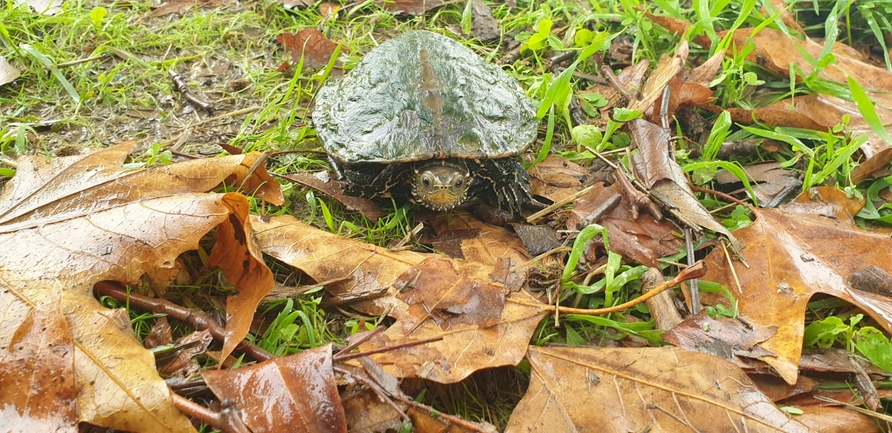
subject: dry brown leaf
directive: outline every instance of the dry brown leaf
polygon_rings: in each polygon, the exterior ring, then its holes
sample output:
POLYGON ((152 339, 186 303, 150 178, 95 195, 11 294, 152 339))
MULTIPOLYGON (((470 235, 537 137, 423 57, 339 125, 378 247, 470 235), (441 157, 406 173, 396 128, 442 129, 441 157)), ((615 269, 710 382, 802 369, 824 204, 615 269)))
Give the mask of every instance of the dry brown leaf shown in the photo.
POLYGON ((0 56, 0 86, 7 84, 12 82, 20 76, 20 71, 8 63, 6 59, 2 56, 0 56))
POLYGON ((252 223, 256 231, 257 243, 263 252, 297 268, 317 281, 344 280, 327 286, 326 290, 336 295, 347 293, 360 294, 364 293, 375 294, 389 292, 370 301, 351 304, 353 308, 372 315, 379 315, 401 301, 396 300, 391 285, 402 274, 423 261, 426 255, 407 251, 392 251, 319 230, 303 223, 290 216, 276 216, 271 218, 252 217, 252 223))
POLYGON ((305 28, 294 34, 285 32, 278 35, 277 40, 291 55, 292 59, 295 63, 299 63, 303 57, 304 63, 304 67, 314 70, 319 69, 327 65, 338 46, 338 44, 328 39, 319 31, 313 28, 305 28))
MULTIPOLYGON (((362 346, 362 350, 381 348, 415 340, 442 337, 443 341, 400 349, 371 356, 375 361, 385 366, 387 372, 399 377, 420 377, 446 383, 457 381, 482 368, 516 364, 523 358, 529 339, 545 312, 539 308, 512 303, 502 305, 491 294, 504 293, 506 285, 523 283, 512 271, 513 267, 526 261, 516 236, 507 242, 509 234, 505 229, 474 225, 468 216, 462 214, 438 215, 450 222, 448 227, 475 233, 458 246, 466 260, 450 260, 438 254, 426 254, 404 251, 391 251, 318 230, 285 216, 265 220, 255 219, 258 243, 263 251, 299 269, 317 281, 336 280, 344 277, 348 280, 330 285, 325 288, 338 293, 352 291, 385 294, 350 306, 370 314, 380 314, 386 311, 398 320, 381 337, 362 346), (410 306, 396 297, 400 285, 393 285, 398 279, 408 285, 416 285, 423 298, 410 306), (454 295, 469 292, 474 285, 482 291, 481 303, 465 305, 454 295), (444 292, 430 286, 443 278, 452 282, 444 292), (429 300, 438 293, 444 294, 445 298, 429 300), (430 320, 428 313, 438 316, 437 321, 430 320)), ((522 296, 528 302, 535 302, 531 297, 522 296)))
POLYGON ((726 228, 716 221, 695 197, 681 168, 675 160, 673 150, 670 146, 669 132, 661 127, 641 119, 635 119, 627 124, 632 138, 632 143, 640 152, 632 156, 632 165, 638 179, 651 190, 652 194, 665 204, 670 211, 686 225, 696 230, 704 228, 728 237, 735 252, 741 248, 740 243, 726 228))
POLYGON ((698 315, 689 317, 663 335, 664 340, 677 347, 709 354, 735 363, 742 368, 747 368, 748 364, 738 361, 738 357, 757 358, 774 355, 758 345, 777 333, 777 327, 765 327, 753 326, 740 320, 728 318, 710 318, 703 309, 698 315))
POLYGON ((441 330, 448 330, 456 326, 469 325, 488 327, 497 324, 505 307, 505 290, 504 286, 475 281, 458 272, 451 260, 434 256, 428 258, 399 277, 393 284, 398 293, 397 297, 408 305, 406 321, 418 325, 428 320, 433 321, 441 330))
POLYGON ((852 289, 846 282, 847 276, 872 265, 892 273, 892 243, 889 230, 864 230, 856 226, 852 219, 863 203, 846 197, 844 191, 823 187, 811 190, 780 210, 768 209, 756 211, 757 219, 751 226, 734 232, 746 245, 743 255, 749 267, 733 262, 740 285, 739 292, 722 250, 714 250, 707 259, 708 274, 703 279, 721 283, 730 289, 738 301, 740 314, 754 326, 777 326, 778 333, 760 345, 777 355, 760 358, 772 366, 789 383, 796 383, 804 333, 804 318, 807 304, 814 294, 823 293, 843 299, 864 310, 888 331, 892 333, 892 300, 887 296, 852 289))
MULTIPOLYGON (((547 309, 516 303, 508 302, 500 312, 497 324, 484 328, 472 323, 456 324, 444 330, 431 320, 426 320, 419 325, 418 321, 402 309, 394 309, 392 316, 398 319, 383 335, 387 338, 375 339, 360 347, 364 351, 387 347, 397 344, 432 338, 441 338, 443 340, 420 346, 414 346, 370 356, 378 363, 385 367, 385 371, 398 377, 417 377, 443 383, 454 383, 481 369, 517 364, 523 359, 530 338, 541 320, 547 313, 547 309)), ((514 292, 508 298, 516 298, 527 304, 538 304, 537 300, 522 292, 514 292)))
POLYGON ((359 211, 370 220, 375 221, 386 214, 376 203, 369 199, 361 197, 345 195, 342 182, 340 182, 330 179, 327 172, 322 172, 317 174, 303 173, 295 173, 284 177, 285 178, 321 192, 333 198, 351 210, 359 211))
POLYGON ((531 187, 534 196, 544 197, 554 202, 560 201, 578 192, 582 187, 581 180, 588 175, 588 170, 581 166, 556 155, 548 155, 544 160, 530 169, 531 187))
POLYGON ((750 379, 754 381, 762 392, 774 402, 806 394, 816 390, 821 383, 813 379, 806 376, 800 376, 799 381, 794 385, 787 384, 784 380, 774 375, 754 374, 749 374, 750 379))
MULTIPOLYGON (((823 49, 823 45, 811 39, 797 40, 785 35, 781 31, 763 27, 753 36, 753 28, 743 28, 735 31, 732 37, 733 43, 729 51, 742 48, 750 39, 755 43, 755 49, 747 55, 747 60, 757 63, 783 76, 789 75, 791 66, 795 65, 806 77, 814 71, 815 66, 800 53, 804 51, 813 58, 818 58, 823 49)), ((819 77, 839 83, 846 83, 849 76, 867 87, 884 90, 892 90, 892 72, 869 64, 856 57, 851 57, 851 50, 837 45, 831 50, 836 55, 836 63, 823 68, 818 73, 819 77)))
MULTIPOLYGON (((526 252, 519 238, 508 230, 502 227, 493 226, 485 223, 467 213, 454 212, 452 213, 438 213, 430 223, 437 235, 429 241, 437 251, 446 252, 452 257, 464 259, 467 264, 477 264, 491 269, 506 260, 516 264, 525 263, 528 259, 526 252), (454 247, 445 247, 451 243, 454 247)), ((492 281, 504 282, 497 278, 492 281)))
POLYGON ((530 347, 528 357, 532 370, 530 387, 521 402, 515 408, 505 432, 546 432, 563 431, 586 432, 625 432, 640 431, 663 432, 695 431, 802 432, 811 431, 807 427, 790 418, 761 393, 743 372, 733 365, 709 355, 672 348, 552 348, 530 347))
MULTIPOLYGON (((822 433, 849 433, 853 432, 864 433, 879 433, 885 431, 877 425, 877 420, 865 414, 853 411, 843 407, 832 407, 807 406, 803 407, 796 407, 803 411, 803 414, 797 416, 796 419, 803 424, 809 427, 814 431, 818 431, 822 433)), ((860 405, 860 402, 854 402, 855 406, 860 405)))
MULTIPOLYGON (((725 55, 721 52, 717 52, 702 64, 693 70, 683 70, 670 81, 669 86, 671 90, 667 112, 667 117, 672 118, 680 107, 691 106, 702 106, 712 102, 713 98, 713 91, 709 88, 709 84, 716 76, 721 67, 725 55)), ((656 114, 654 118, 659 114, 659 110, 655 110, 656 114)), ((655 109, 659 107, 660 103, 656 103, 655 109)))
MULTIPOLYGON (((814 94, 793 98, 750 110, 738 108, 730 108, 726 110, 730 113, 733 121, 748 125, 757 122, 770 126, 784 126, 821 131, 826 131, 841 123, 843 116, 848 116, 850 120, 848 127, 856 135, 868 135, 868 141, 861 148, 867 158, 871 158, 881 151, 889 148, 889 144, 884 142, 869 126, 860 113, 855 103, 826 95, 814 94)), ((885 124, 892 123, 892 109, 877 105, 875 109, 881 121, 885 124)), ((708 107, 706 103, 703 107, 715 111, 722 110, 717 107, 708 107)))
MULTIPOLYGON (((107 280, 134 283, 147 271, 160 267, 171 267, 180 253, 196 247, 202 235, 219 226, 218 236, 241 232, 242 240, 250 238, 250 227, 228 227, 246 218, 247 199, 238 193, 216 194, 188 193, 210 189, 257 158, 256 154, 189 162, 140 170, 124 170, 121 165, 134 146, 133 142, 83 155, 50 159, 28 157, 19 159, 17 176, 7 185, 0 197, 0 279, 3 289, 0 293, 0 347, 8 349, 27 328, 22 325, 51 294, 62 294, 58 304, 74 342, 74 378, 78 393, 76 407, 79 421, 123 430, 156 431, 191 431, 190 422, 172 405, 169 388, 158 375, 152 354, 143 348, 133 335, 128 318, 100 306, 91 293, 95 282, 107 280)), ((29 377, 47 367, 35 363, 19 368, 14 377, 29 377)), ((54 389, 15 388, 24 397, 53 395, 54 389)), ((239 271, 226 277, 263 291, 262 282, 245 280, 239 271)), ((244 264, 245 255, 234 249, 231 260, 244 264)), ((63 410, 64 401, 54 402, 53 410, 63 410)), ((9 408, 24 417, 25 407, 9 408)), ((236 287, 250 294, 250 287, 236 287)), ((262 264, 258 256, 249 259, 262 264)), ((267 174, 261 169, 252 175, 267 174)))
POLYGON ((232 401, 247 426, 255 433, 268 432, 280 432, 287 427, 290 432, 347 432, 344 410, 339 396, 332 369, 332 348, 330 344, 292 355, 233 370, 202 370, 202 376, 216 396, 222 401, 232 401))
MULTIPOLYGON (((683 40, 672 57, 663 54, 656 67, 650 75, 641 92, 641 98, 637 100, 629 102, 627 108, 631 110, 637 110, 641 112, 645 112, 654 106, 654 102, 662 96, 665 88, 669 83, 683 68, 688 56, 689 50, 687 41, 683 40)), ((654 110, 654 114, 658 114, 658 110, 654 110)))
MULTIPOLYGON (((652 267, 657 267, 656 261, 660 258, 678 252, 682 244, 675 233, 679 231, 678 227, 666 220, 657 222, 651 214, 640 214, 637 219, 633 218, 627 199, 623 197, 621 201, 598 219, 597 223, 607 229, 610 249, 628 259, 652 267)), ((620 194, 618 185, 607 187, 602 184, 596 184, 593 190, 575 202, 567 221, 567 227, 574 228, 604 201, 611 196, 620 194)))

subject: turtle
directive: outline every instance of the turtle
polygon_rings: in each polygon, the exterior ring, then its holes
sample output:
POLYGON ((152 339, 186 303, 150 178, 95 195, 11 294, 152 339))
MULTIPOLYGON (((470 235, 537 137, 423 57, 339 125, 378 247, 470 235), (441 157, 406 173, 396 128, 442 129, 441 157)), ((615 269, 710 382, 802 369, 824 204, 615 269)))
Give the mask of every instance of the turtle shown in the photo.
POLYGON ((392 198, 414 202, 436 211, 450 210, 475 196, 513 214, 519 214, 522 206, 531 201, 530 177, 515 157, 527 149, 536 138, 539 123, 532 102, 513 78, 500 68, 485 61, 468 48, 448 37, 430 31, 419 30, 404 33, 381 44, 364 56, 354 69, 341 78, 328 81, 318 90, 312 120, 334 169, 345 183, 346 194, 370 198, 392 198))

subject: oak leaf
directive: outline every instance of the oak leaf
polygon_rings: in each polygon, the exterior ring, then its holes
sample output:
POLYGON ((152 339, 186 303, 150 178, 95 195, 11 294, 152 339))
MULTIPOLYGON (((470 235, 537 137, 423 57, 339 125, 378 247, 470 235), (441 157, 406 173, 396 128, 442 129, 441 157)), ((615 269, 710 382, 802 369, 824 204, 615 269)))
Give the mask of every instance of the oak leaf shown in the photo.
POLYGON ((777 327, 777 334, 761 343, 761 347, 777 355, 759 358, 772 366, 789 383, 796 383, 804 333, 804 322, 807 305, 813 295, 823 293, 840 298, 864 310, 886 330, 892 333, 892 300, 887 296, 853 288, 847 281, 848 277, 858 271, 874 266, 892 274, 892 240, 888 229, 865 230, 855 225, 853 217, 863 205, 861 201, 847 198, 843 191, 827 187, 811 189, 782 209, 760 209, 755 211, 757 218, 752 225, 734 233, 746 246, 742 253, 748 267, 734 261, 733 266, 740 284, 739 289, 723 252, 717 248, 706 259, 709 272, 703 279, 721 283, 731 290, 738 302, 739 313, 755 327, 777 327))

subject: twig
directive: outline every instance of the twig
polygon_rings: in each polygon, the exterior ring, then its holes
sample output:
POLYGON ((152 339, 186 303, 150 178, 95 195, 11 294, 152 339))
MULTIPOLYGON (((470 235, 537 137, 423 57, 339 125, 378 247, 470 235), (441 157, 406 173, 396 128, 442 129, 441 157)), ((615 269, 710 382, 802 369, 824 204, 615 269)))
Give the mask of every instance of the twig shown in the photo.
POLYGON ((593 190, 594 186, 589 186, 543 209, 532 214, 526 218, 527 222, 532 224, 542 218, 546 215, 578 198, 583 196, 592 190, 593 190))
POLYGON ((425 339, 405 342, 381 348, 360 352, 343 354, 345 350, 340 351, 337 355, 333 355, 332 359, 337 362, 341 362, 352 359, 379 353, 387 352, 413 346, 435 342, 444 340, 442 336, 425 339))
POLYGON ((102 58, 106 57, 106 54, 100 54, 95 56, 84 58, 62 63, 54 65, 59 68, 74 66, 80 64, 102 59, 102 58))
POLYGON ((192 94, 186 81, 183 77, 171 69, 169 73, 177 89, 190 104, 198 108, 200 108, 210 113, 214 111, 212 104, 205 101, 192 94))
POLYGON ((243 422, 234 409, 230 408, 223 408, 219 413, 211 410, 175 393, 171 393, 172 399, 175 407, 183 413, 224 432, 239 433, 250 433, 251 431, 243 422))
POLYGON ((602 315, 622 311, 652 298, 660 293, 685 281, 695 278, 699 278, 706 274, 706 265, 701 261, 684 269, 676 276, 635 299, 625 303, 610 307, 595 309, 584 309, 529 302, 509 298, 508 301, 517 304, 529 306, 538 307, 543 311, 555 312, 563 314, 602 315))
POLYGON ((469 431, 483 433, 487 431, 482 429, 473 422, 466 421, 458 417, 441 412, 435 410, 433 407, 422 404, 402 396, 393 396, 393 398, 405 404, 413 407, 421 412, 430 414, 433 413, 437 413, 437 418, 459 426, 469 431))
MULTIPOLYGON (((189 309, 172 303, 164 299, 150 298, 140 294, 132 293, 113 283, 104 282, 95 285, 95 290, 97 294, 111 297, 119 302, 128 303, 132 306, 158 314, 164 314, 192 325, 194 329, 199 330, 207 329, 216 340, 225 341, 225 335, 223 327, 203 312, 189 309)), ((275 358, 275 356, 248 341, 242 341, 235 349, 247 354, 256 360, 263 361, 275 358)))
POLYGON ((410 422, 411 420, 405 412, 394 403, 392 395, 374 381, 357 374, 354 374, 350 371, 337 366, 332 366, 333 371, 334 371, 349 377, 363 384, 375 393, 379 398, 381 400, 390 405, 401 417, 405 422, 410 422))

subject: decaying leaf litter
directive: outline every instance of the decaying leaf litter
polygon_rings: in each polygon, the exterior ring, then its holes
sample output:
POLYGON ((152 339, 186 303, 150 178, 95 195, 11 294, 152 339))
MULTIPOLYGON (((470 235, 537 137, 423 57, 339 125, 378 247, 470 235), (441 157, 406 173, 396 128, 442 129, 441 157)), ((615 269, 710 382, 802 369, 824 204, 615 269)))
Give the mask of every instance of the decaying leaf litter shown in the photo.
MULTIPOLYGON (((830 42, 787 36, 802 29, 781 0, 750 10, 742 18, 777 17, 758 33, 734 15, 730 38, 701 22, 692 49, 679 37, 652 58, 653 70, 627 50, 629 40, 595 33, 620 30, 607 22, 559 26, 567 18, 548 8, 519 25, 516 5, 500 6, 505 45, 472 45, 489 59, 511 69, 544 109, 536 149, 543 161, 530 167, 536 198, 552 207, 530 217, 534 227, 513 220, 506 228, 482 222, 469 212, 414 213, 412 219, 427 227, 388 249, 358 240, 358 215, 338 214, 339 205, 324 195, 356 199, 337 192, 337 184, 303 171, 291 177, 328 185, 310 197, 265 174, 266 158, 254 153, 165 164, 161 145, 151 148, 141 160, 155 166, 122 165, 128 154, 139 155, 132 143, 61 158, 87 143, 109 143, 132 136, 142 145, 161 144, 177 154, 219 153, 211 142, 236 145, 227 149, 319 149, 308 125, 313 91, 325 76, 337 76, 368 49, 350 51, 350 33, 340 26, 357 11, 325 4, 298 10, 323 16, 315 23, 272 32, 291 54, 252 41, 257 41, 258 26, 238 34, 265 56, 265 78, 282 84, 274 99, 238 98, 259 85, 238 75, 246 67, 214 55, 209 63, 195 62, 186 81, 190 90, 171 83, 156 104, 108 108, 97 101, 94 117, 113 111, 130 127, 76 131, 63 121, 48 130, 9 106, 37 84, 40 69, 69 86, 54 84, 63 99, 87 86, 63 60, 37 56, 16 27, 5 42, 18 47, 0 57, 1 127, 8 156, 57 151, 57 156, 19 158, 2 198, 3 346, 0 357, 5 430, 27 430, 37 425, 73 430, 79 422, 131 431, 185 431, 192 428, 185 415, 228 431, 276 431, 286 418, 297 430, 394 430, 410 418, 418 431, 444 425, 463 430, 642 430, 714 429, 717 422, 758 431, 834 431, 888 429, 866 415, 842 409, 863 404, 877 415, 887 399, 890 259, 885 228, 864 225, 864 221, 884 221, 887 175, 889 70, 871 65, 860 52, 833 44, 834 62, 813 66, 830 42), (258 344, 285 318, 260 302, 276 283, 324 284, 325 294, 309 288, 331 317, 358 317, 355 330, 378 328, 374 333, 357 333, 333 349, 316 339, 310 318, 278 329, 278 339, 311 338, 279 358, 254 346, 236 348, 245 335, 258 344), (641 283, 648 268, 660 275, 677 274, 682 232, 698 233, 696 258, 708 254, 702 296, 712 317, 688 312, 696 309, 688 290, 668 299, 668 309, 677 311, 676 298, 688 305, 680 310, 688 317, 661 338, 651 321, 675 323, 656 316, 660 305, 624 307, 605 317, 591 312, 628 302, 649 286, 641 283), (712 235, 750 224, 743 209, 709 212, 732 199, 708 189, 718 167, 733 175, 749 172, 748 164, 795 155, 775 168, 792 180, 777 189, 807 191, 781 208, 751 211, 755 223, 725 236, 712 235), (483 369, 529 365, 510 419, 438 408, 438 383, 468 383, 483 369), (201 379, 187 363, 156 373, 164 358, 144 350, 128 322, 138 325, 140 311, 167 315, 174 322, 207 329, 219 340, 206 352, 194 341, 161 338, 205 367, 201 379), (760 73, 747 79, 777 79, 758 68, 737 67, 747 59, 773 73, 799 73, 796 85, 816 93, 757 100, 753 93, 741 93, 736 103, 757 101, 758 105, 729 104, 731 81, 716 85, 717 75, 760 73), (236 411, 201 411, 183 390, 208 388, 236 411), (105 296, 128 300, 121 284, 131 284, 133 306, 130 319, 122 311, 106 309, 89 293, 94 284, 105 296), (189 295, 183 288, 214 277, 208 270, 218 266, 232 290, 189 295), (553 66, 539 63, 563 45, 580 49, 602 39, 585 57, 553 58, 553 66), (870 201, 846 196, 847 178, 874 182, 864 194, 870 201), (827 347, 839 341, 852 352, 802 350, 804 344, 827 347), (202 112, 182 101, 213 101, 214 113, 202 112), (311 203, 327 231, 306 224, 311 203), (846 392, 824 390, 833 380, 849 380, 846 392), (275 282, 260 253, 277 260, 275 282), (701 50, 727 40, 713 55, 701 50), (733 123, 705 113, 726 112, 733 123), (415 401, 423 389, 433 403, 415 401), (167 299, 210 314, 195 314, 167 299), (687 350, 660 347, 662 339, 687 350), (549 347, 550 341, 580 348, 549 347)), ((171 64, 106 44, 90 70, 131 62, 168 81, 171 64)), ((169 3, 140 12, 155 19, 203 16, 226 3, 169 3)), ((108 20, 124 12, 76 4, 68 12, 31 4, 34 13, 89 13, 97 34, 112 41, 108 20)), ((760 174, 726 190, 773 207, 796 194, 765 193, 760 174)), ((683 34, 690 26, 671 11, 625 12, 640 30, 644 21, 683 34)), ((387 13, 432 14, 460 6, 387 4, 387 13)), ((408 224, 404 208, 389 210, 374 203, 343 203, 366 211, 381 209, 397 228, 408 224)), ((294 172, 301 153, 272 153, 269 167, 284 173, 294 172)), ((428 24, 462 41, 463 22, 442 17, 428 24)), ((493 20, 475 1, 469 10, 475 24, 493 20)), ((403 30, 370 29, 379 42, 417 25, 411 22, 403 30)), ((471 37, 492 41, 491 26, 471 27, 471 37)), ((190 60, 172 65, 182 74, 190 60)))

